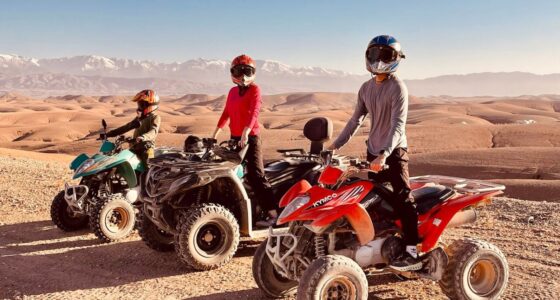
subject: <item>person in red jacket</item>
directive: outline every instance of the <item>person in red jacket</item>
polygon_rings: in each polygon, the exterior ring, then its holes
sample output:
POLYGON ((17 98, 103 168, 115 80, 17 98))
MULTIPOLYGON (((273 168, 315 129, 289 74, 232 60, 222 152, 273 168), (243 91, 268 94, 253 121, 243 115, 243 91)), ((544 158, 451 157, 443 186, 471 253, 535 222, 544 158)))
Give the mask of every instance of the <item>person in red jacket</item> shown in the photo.
POLYGON ((260 132, 258 119, 261 103, 260 87, 254 83, 255 75, 255 63, 252 58, 247 55, 240 55, 233 60, 231 64, 231 77, 236 86, 230 89, 224 110, 219 120, 213 136, 216 140, 216 138, 229 119, 229 126, 232 139, 238 140, 241 147, 249 145, 245 158, 248 182, 255 191, 256 196, 256 200, 262 210, 267 212, 268 216, 263 220, 257 222, 257 226, 271 226, 275 224, 277 217, 276 205, 272 200, 274 197, 271 186, 265 176, 263 160, 262 143, 258 133, 260 132))

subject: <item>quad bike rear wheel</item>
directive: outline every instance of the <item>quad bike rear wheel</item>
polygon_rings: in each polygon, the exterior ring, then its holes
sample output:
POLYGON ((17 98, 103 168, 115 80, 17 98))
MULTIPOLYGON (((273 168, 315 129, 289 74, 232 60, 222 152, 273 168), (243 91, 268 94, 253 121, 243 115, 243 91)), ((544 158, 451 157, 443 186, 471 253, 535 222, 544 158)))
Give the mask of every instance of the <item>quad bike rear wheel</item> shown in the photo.
POLYGON ((504 292, 507 285, 509 274, 508 263, 503 253, 495 246, 487 242, 469 239, 454 242, 447 250, 449 257, 449 263, 442 278, 439 283, 442 290, 450 299, 456 299, 460 300, 473 299, 479 300, 486 299, 498 299, 504 292))
POLYGON ((87 228, 88 222, 88 216, 83 214, 75 214, 70 208, 64 197, 65 193, 64 191, 60 191, 54 198, 51 204, 51 219, 54 224, 59 228, 64 231, 70 232, 82 229, 87 228))
POLYGON ((274 298, 282 298, 292 296, 294 296, 297 290, 297 282, 286 278, 277 273, 270 259, 266 253, 267 239, 260 244, 256 251, 253 258, 252 267, 253 277, 259 288, 264 292, 267 297, 274 298))
POLYGON ((349 258, 339 255, 328 255, 319 258, 311 263, 304 273, 300 281, 297 293, 297 300, 355 300, 353 299, 366 300, 368 297, 368 281, 363 271, 358 264, 349 258))
POLYGON ((195 270, 210 270, 215 269, 224 265, 230 261, 237 250, 240 238, 239 227, 236 219, 228 209, 220 205, 214 204, 203 204, 199 206, 194 206, 188 209, 181 215, 177 224, 177 232, 174 243, 176 252, 181 261, 195 270))
POLYGON ((164 231, 160 229, 144 214, 140 213, 138 217, 138 232, 141 238, 147 246, 154 250, 158 251, 163 252, 173 251, 174 247, 174 239, 173 235, 164 231))
POLYGON ((123 195, 119 193, 110 195, 105 201, 100 201, 93 206, 90 216, 89 224, 95 235, 101 240, 105 242, 113 242, 125 238, 130 235, 134 228, 136 220, 136 214, 133 205, 125 199, 123 195))

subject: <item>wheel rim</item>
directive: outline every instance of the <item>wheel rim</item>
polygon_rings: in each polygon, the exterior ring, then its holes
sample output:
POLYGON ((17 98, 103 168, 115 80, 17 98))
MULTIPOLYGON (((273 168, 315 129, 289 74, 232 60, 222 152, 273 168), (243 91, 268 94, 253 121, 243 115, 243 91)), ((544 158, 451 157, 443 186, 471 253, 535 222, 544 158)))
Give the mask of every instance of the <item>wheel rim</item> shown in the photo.
POLYGON ((476 294, 480 296, 490 295, 496 288, 498 281, 498 272, 497 268, 493 262, 487 259, 483 259, 476 262, 472 265, 469 271, 469 275, 468 282, 470 289, 476 294))
POLYGON ((336 300, 343 300, 356 299, 357 289, 356 287, 348 277, 344 276, 337 276, 327 281, 322 290, 322 294, 321 299, 336 300))
POLYGON ((106 216, 105 221, 106 219, 106 226, 109 231, 115 233, 121 231, 126 228, 129 222, 130 217, 128 211, 121 207, 117 207, 110 210, 106 216))
POLYGON ((207 257, 210 257, 215 255, 221 253, 225 245, 226 231, 223 225, 219 223, 213 222, 203 225, 198 231, 196 237, 196 244, 200 254, 207 257))

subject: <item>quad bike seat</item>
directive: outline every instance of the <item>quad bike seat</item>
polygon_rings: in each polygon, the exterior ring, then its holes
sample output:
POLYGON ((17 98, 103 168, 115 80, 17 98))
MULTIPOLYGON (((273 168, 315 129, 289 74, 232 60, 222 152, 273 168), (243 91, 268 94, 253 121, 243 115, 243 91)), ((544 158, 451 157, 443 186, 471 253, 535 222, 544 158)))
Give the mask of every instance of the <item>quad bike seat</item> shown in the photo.
POLYGON ((265 165, 265 173, 270 174, 272 174, 282 172, 290 168, 296 168, 302 165, 316 165, 317 163, 308 160, 288 159, 282 159, 284 160, 274 161, 269 163, 265 165))
POLYGON ((448 187, 441 185, 434 185, 420 188, 412 191, 412 195, 414 198, 417 205, 417 210, 419 214, 423 214, 427 212, 432 208, 440 203, 441 203, 453 196, 456 192, 454 190, 448 187))
POLYGON ((305 137, 311 141, 310 153, 318 155, 324 150, 324 143, 331 139, 333 131, 333 126, 332 122, 329 118, 323 117, 316 117, 308 121, 304 126, 303 132, 305 137))
MULTIPOLYGON (((317 117, 309 120, 304 126, 303 132, 305 137, 311 141, 311 145, 310 147, 309 154, 315 155, 319 155, 324 149, 324 143, 331 139, 333 131, 333 126, 332 122, 329 118, 323 117, 317 117)), ((296 153, 300 155, 306 155, 305 150, 300 148, 293 149, 280 149, 276 151, 283 154, 292 153, 296 153)))

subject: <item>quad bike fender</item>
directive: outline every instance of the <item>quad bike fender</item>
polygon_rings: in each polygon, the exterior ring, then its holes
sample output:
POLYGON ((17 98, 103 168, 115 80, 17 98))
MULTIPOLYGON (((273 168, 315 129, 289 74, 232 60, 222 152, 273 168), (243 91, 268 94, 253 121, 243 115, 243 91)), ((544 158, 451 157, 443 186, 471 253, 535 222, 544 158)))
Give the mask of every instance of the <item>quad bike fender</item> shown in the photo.
POLYGON ((126 162, 123 163, 117 166, 117 171, 126 181, 129 187, 129 188, 133 188, 137 186, 138 182, 136 174, 134 169, 130 163, 126 162))
POLYGON ((323 215, 318 219, 312 222, 310 226, 323 227, 328 226, 341 217, 345 217, 354 230, 358 238, 358 240, 362 246, 373 240, 375 233, 373 224, 369 215, 365 208, 359 203, 354 203, 335 209, 332 213, 323 215))
POLYGON ((83 153, 79 155, 70 163, 70 164, 69 168, 74 171, 75 170, 86 160, 90 157, 87 154, 83 153))
POLYGON ((503 193, 502 191, 492 191, 484 193, 464 196, 449 200, 442 204, 440 208, 424 222, 419 226, 419 233, 423 238, 421 246, 421 252, 427 252, 437 245, 437 241, 453 217, 460 211, 470 206, 472 206, 480 202, 491 199, 493 197, 503 193))
MULTIPOLYGON (((79 173, 74 173, 73 179, 75 179, 99 173, 105 171, 109 170, 122 164, 128 164, 134 170, 142 172, 145 169, 139 158, 132 152, 128 150, 124 150, 114 156, 95 155, 91 158, 95 160, 95 163, 86 169, 79 173)), ((137 186, 136 177, 133 182, 134 184, 132 187, 137 186)), ((127 182, 130 186, 131 183, 127 178, 127 182)))
POLYGON ((279 207, 281 208, 285 207, 294 199, 299 195, 304 193, 308 191, 312 186, 307 180, 303 179, 293 185, 282 197, 279 203, 279 207))
POLYGON ((207 185, 217 180, 228 180, 235 188, 236 197, 234 201, 238 201, 240 213, 234 216, 238 219, 240 227, 240 233, 245 236, 251 236, 252 232, 252 205, 244 186, 241 178, 237 176, 236 170, 232 169, 224 170, 223 168, 206 172, 201 172, 197 174, 191 174, 190 177, 182 181, 179 186, 175 187, 172 184, 169 192, 158 201, 165 202, 179 194, 183 194, 188 191, 207 185))

